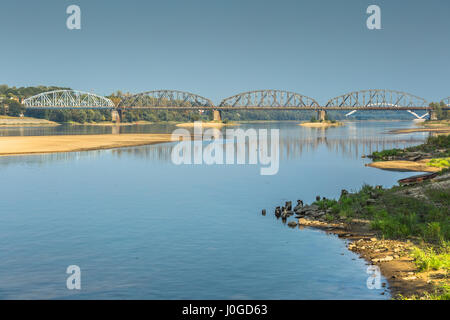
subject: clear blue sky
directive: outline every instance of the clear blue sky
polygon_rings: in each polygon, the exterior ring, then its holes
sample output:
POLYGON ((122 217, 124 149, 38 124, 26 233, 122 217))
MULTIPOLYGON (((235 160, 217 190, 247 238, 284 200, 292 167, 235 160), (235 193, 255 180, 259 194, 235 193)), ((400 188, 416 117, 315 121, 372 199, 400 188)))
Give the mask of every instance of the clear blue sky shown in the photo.
POLYGON ((57 85, 106 95, 116 90, 135 92, 159 89, 176 89, 190 91, 218 101, 223 98, 240 92, 257 89, 283 89, 298 92, 312 97, 323 103, 329 98, 357 89, 380 88, 403 90, 434 101, 450 96, 450 40, 450 0, 415 1, 411 0, 304 0, 166 0, 162 1, 142 0, 117 1, 113 0, 41 0, 37 1, 3 0, 0 15, 0 35, 3 43, 0 52, 0 83, 18 86, 41 85, 57 85), (366 28, 366 8, 371 4, 380 5, 382 12, 382 30, 371 31, 366 28), (71 4, 80 5, 82 13, 82 29, 78 31, 66 29, 66 7, 71 4))

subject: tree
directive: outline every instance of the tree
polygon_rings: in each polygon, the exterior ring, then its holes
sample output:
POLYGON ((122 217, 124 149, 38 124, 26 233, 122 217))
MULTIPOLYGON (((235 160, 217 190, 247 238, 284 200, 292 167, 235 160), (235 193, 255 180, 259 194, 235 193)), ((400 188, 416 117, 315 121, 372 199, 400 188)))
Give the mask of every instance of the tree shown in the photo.
POLYGON ((439 103, 437 103, 433 102, 429 104, 430 108, 432 108, 432 113, 433 111, 436 115, 437 120, 441 120, 449 118, 448 117, 448 111, 444 110, 444 109, 446 106, 444 102, 442 101, 439 103))
POLYGON ((8 105, 8 114, 11 116, 15 116, 17 117, 23 114, 25 110, 25 107, 21 104, 18 102, 14 100, 10 100, 6 102, 6 105, 8 105))

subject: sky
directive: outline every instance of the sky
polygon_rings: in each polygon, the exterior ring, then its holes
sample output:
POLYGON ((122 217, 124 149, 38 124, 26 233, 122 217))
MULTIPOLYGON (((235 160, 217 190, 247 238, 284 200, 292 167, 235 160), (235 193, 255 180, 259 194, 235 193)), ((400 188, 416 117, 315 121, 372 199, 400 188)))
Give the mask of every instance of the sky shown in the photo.
POLYGON ((135 93, 160 89, 174 89, 192 92, 211 99, 215 102, 241 92, 263 89, 276 89, 292 91, 309 96, 324 104, 330 98, 349 92, 364 89, 390 89, 408 92, 432 101, 438 101, 450 95, 450 40, 450 0, 417 1, 413 0, 225 0, 129 0, 125 1, 109 0, 1 0, 0 21, 0 36, 2 40, 0 55, 0 83, 12 86, 55 85, 106 95, 118 90, 135 93), (74 4, 81 8, 81 30, 70 30, 66 27, 67 7, 74 4), (368 5, 377 4, 381 10, 381 30, 369 30, 366 25, 368 5))

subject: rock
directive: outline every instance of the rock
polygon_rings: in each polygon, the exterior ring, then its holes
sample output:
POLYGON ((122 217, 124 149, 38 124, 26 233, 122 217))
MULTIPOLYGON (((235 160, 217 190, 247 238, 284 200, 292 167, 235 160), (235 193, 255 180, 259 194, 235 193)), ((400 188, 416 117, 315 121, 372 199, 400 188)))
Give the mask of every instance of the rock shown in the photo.
POLYGON ((370 238, 370 241, 373 242, 377 241, 377 239, 375 238, 370 238))
POLYGON ((262 211, 262 215, 265 216, 266 214, 266 209, 263 209, 262 211))
POLYGON ((297 200, 297 204, 294 208, 294 211, 296 211, 300 210, 303 206, 303 201, 301 200, 297 200))
POLYGON ((278 206, 275 210, 275 215, 276 217, 280 217, 281 215, 281 208, 279 207, 278 206))
POLYGON ((311 222, 304 218, 300 218, 298 221, 298 224, 301 225, 310 225, 311 223, 311 222))
POLYGON ((288 211, 292 210, 292 201, 286 201, 285 206, 288 211))
POLYGON ((297 223, 294 221, 290 221, 288 224, 289 227, 293 228, 297 226, 297 223))
POLYGON ((393 257, 391 256, 387 256, 383 258, 375 258, 371 260, 371 261, 375 263, 378 262, 383 262, 392 261, 393 259, 393 257))

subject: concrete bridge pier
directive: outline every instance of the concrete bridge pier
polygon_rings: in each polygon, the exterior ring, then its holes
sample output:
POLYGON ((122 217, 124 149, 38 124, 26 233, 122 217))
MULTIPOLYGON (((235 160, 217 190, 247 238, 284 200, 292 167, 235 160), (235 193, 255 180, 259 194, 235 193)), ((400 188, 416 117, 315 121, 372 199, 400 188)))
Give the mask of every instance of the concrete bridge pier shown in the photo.
POLYGON ((121 117, 118 110, 114 109, 113 110, 112 108, 111 113, 112 122, 119 122, 121 121, 121 117))
POLYGON ((221 111, 219 110, 213 110, 213 121, 222 121, 221 111))
POLYGON ((317 112, 319 122, 320 121, 325 121, 326 119, 326 110, 318 110, 317 112))

